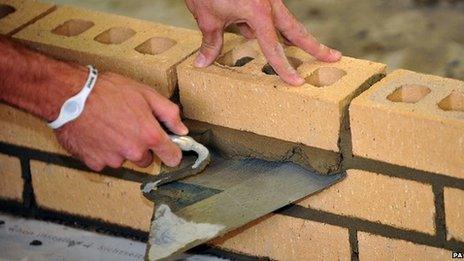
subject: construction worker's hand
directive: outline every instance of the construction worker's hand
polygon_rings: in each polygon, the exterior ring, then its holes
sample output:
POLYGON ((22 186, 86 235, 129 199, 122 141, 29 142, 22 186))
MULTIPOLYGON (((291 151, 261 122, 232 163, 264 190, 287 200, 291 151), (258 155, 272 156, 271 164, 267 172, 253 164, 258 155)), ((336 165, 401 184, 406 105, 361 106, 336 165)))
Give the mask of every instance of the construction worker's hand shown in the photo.
POLYGON ((301 23, 297 21, 281 0, 186 0, 187 5, 197 21, 199 27, 203 34, 203 41, 198 55, 195 61, 195 66, 200 67, 205 67, 213 63, 220 53, 222 48, 224 28, 232 24, 236 24, 244 36, 248 38, 257 38, 263 53, 272 67, 280 76, 286 82, 293 85, 300 85, 304 83, 304 79, 299 76, 294 68, 290 65, 285 56, 284 51, 278 39, 278 33, 279 31, 289 44, 295 45, 322 61, 329 62, 333 62, 338 60, 342 57, 340 52, 329 48, 319 43, 307 30, 301 23))
POLYGON ((169 137, 160 125, 160 121, 174 133, 180 135, 185 135, 189 132, 187 128, 181 121, 178 106, 149 87, 145 85, 113 73, 104 73, 99 75, 96 86, 88 98, 84 111, 76 120, 68 123, 61 128, 57 130, 57 137, 62 146, 75 156, 84 161, 87 166, 96 171, 100 171, 106 166, 114 168, 119 168, 126 159, 142 167, 149 166, 153 162, 152 150, 167 166, 175 166, 179 164, 182 154, 178 147, 170 141, 169 137))

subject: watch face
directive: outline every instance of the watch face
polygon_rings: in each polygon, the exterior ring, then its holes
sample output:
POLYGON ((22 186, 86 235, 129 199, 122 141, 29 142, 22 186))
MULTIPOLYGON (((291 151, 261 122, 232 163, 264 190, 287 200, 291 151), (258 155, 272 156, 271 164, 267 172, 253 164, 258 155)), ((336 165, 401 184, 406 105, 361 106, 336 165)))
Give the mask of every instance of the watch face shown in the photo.
POLYGON ((78 102, 74 101, 70 101, 66 103, 64 109, 67 114, 73 115, 78 113, 80 108, 78 102))

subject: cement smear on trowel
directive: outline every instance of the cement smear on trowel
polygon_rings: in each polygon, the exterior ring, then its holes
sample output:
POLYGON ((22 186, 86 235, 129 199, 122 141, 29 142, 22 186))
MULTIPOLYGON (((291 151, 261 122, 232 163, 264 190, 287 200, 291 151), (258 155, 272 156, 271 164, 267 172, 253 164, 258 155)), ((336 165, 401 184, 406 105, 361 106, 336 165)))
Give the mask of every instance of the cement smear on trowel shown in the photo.
POLYGON ((150 234, 151 236, 149 240, 150 246, 148 254, 149 260, 159 260, 170 256, 190 243, 200 239, 207 239, 214 238, 225 226, 221 225, 204 223, 196 223, 187 221, 175 215, 167 205, 162 204, 156 209, 155 218, 152 223, 150 234))

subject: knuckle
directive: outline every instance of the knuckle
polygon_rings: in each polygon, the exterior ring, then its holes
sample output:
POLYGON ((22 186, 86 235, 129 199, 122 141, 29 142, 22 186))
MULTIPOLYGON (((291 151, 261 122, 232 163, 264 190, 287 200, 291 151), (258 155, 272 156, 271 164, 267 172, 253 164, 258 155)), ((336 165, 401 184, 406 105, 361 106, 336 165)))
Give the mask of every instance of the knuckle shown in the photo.
POLYGON ((150 147, 154 147, 159 146, 162 142, 163 139, 161 133, 160 133, 157 131, 152 130, 152 131, 147 132, 145 139, 145 141, 149 148, 150 147))
POLYGON ((130 147, 126 148, 126 152, 125 154, 127 159, 132 161, 136 161, 140 160, 143 156, 143 150, 140 148, 136 146, 128 146, 130 147))

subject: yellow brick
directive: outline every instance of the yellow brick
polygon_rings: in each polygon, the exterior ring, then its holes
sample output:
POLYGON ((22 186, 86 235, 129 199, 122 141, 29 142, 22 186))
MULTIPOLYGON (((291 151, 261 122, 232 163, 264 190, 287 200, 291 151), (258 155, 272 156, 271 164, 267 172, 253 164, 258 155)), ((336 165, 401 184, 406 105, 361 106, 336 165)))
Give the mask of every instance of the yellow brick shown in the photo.
POLYGON ((113 71, 149 84, 165 96, 171 96, 173 92, 177 82, 175 69, 176 65, 199 48, 201 41, 201 34, 196 31, 143 21, 125 17, 69 7, 58 7, 55 11, 28 27, 13 36, 28 45, 42 52, 60 59, 73 61, 83 64, 92 64, 102 71, 113 71))
POLYGON ((277 75, 267 75, 261 71, 266 62, 255 41, 236 44, 238 40, 233 38, 225 43, 224 53, 217 63, 205 69, 194 68, 192 64, 194 57, 190 57, 178 67, 180 98, 187 118, 201 121, 238 130, 247 131, 266 136, 309 146, 339 152, 338 144, 343 112, 352 98, 363 88, 363 84, 375 75, 383 74, 385 70, 385 65, 363 60, 344 57, 339 62, 330 64, 316 61, 312 57, 296 47, 287 47, 286 53, 301 75, 307 79, 307 83, 299 87, 290 86, 281 81, 277 75), (252 61, 241 67, 232 66, 243 57, 256 57, 252 61))
POLYGON ((31 167, 32 183, 36 201, 39 207, 91 218, 96 219, 100 219, 106 222, 141 230, 148 231, 150 226, 150 220, 153 214, 154 204, 143 196, 140 190, 140 184, 136 182, 128 181, 89 172, 85 172, 44 163, 36 161, 31 161, 31 167))
POLYGON ((434 205, 434 198, 431 186, 412 181, 389 177, 374 173, 358 170, 347 170, 348 175, 344 180, 325 190, 315 195, 302 200, 297 204, 307 207, 346 216, 355 217, 400 228, 414 230, 430 234, 435 234, 434 223, 435 210, 434 205))
POLYGON ((0 0, 0 35, 8 35, 18 30, 36 19, 49 12, 55 6, 51 4, 41 3, 35 1, 29 0, 0 0))
POLYGON ((417 169, 439 173, 464 179, 464 82, 402 70, 398 70, 389 75, 353 101, 350 106, 350 116, 352 136, 353 151, 355 155, 417 169))
MULTIPOLYGON (((59 144, 53 131, 44 124, 46 123, 32 115, 4 104, 0 104, 0 124, 1 128, 0 135, 0 141, 16 145, 35 149, 47 152, 69 155, 59 144)), ((156 156, 154 162, 151 166, 144 168, 140 168, 129 162, 127 162, 122 166, 149 174, 157 175, 160 171, 160 161, 156 156)))
POLYGON ((20 161, 18 158, 2 154, 0 154, 0 198, 10 200, 23 201, 22 195, 23 191, 24 182, 22 178, 22 174, 20 161))
POLYGON ((446 260, 451 259, 451 252, 447 250, 418 244, 402 240, 385 238, 380 236, 362 232, 358 232, 359 256, 359 260, 363 261, 372 260, 396 260, 400 261, 405 260, 446 260))
POLYGON ((325 224, 277 214, 270 214, 222 237, 213 241, 214 244, 230 251, 257 256, 267 257, 278 260, 350 260, 351 252, 348 238, 349 238, 347 229, 325 224))
POLYGON ((458 240, 464 242, 464 191, 459 189, 449 188, 445 188, 444 193, 445 215, 448 239, 453 239, 458 240))

